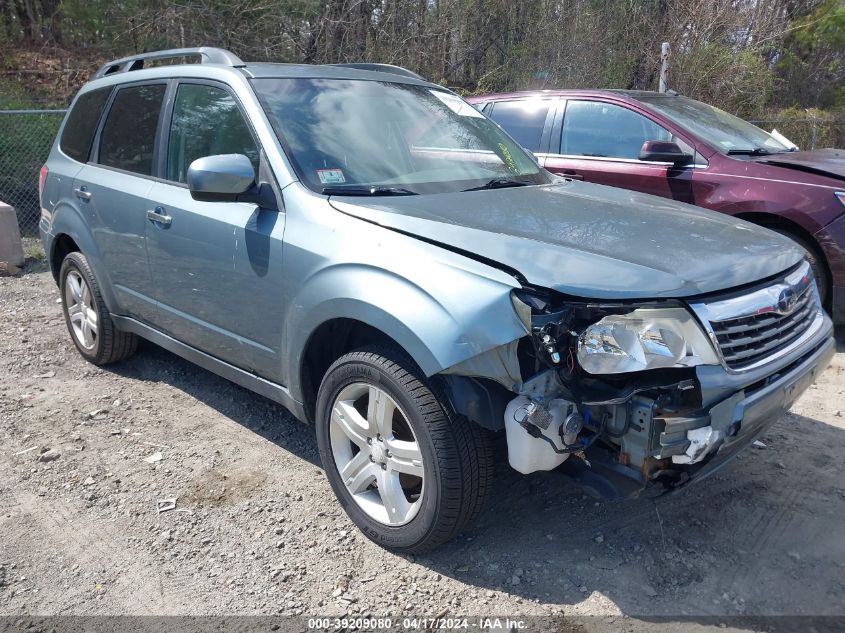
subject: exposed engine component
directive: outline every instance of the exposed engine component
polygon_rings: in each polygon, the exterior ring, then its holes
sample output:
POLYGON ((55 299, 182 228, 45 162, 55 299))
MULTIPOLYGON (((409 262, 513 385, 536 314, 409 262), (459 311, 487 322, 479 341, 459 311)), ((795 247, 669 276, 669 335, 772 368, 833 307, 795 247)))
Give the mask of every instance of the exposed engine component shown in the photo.
POLYGON ((571 447, 575 445, 578 435, 584 426, 582 417, 575 407, 573 406, 559 430, 559 433, 563 442, 567 447, 571 447))
POLYGON ((530 402, 524 409, 525 416, 520 420, 517 421, 526 429, 530 424, 544 431, 548 429, 552 421, 552 414, 547 408, 540 406, 534 402, 530 402))
POLYGON ((542 345, 551 363, 555 365, 559 364, 561 360, 560 355, 556 347, 556 343, 550 334, 544 332, 541 336, 542 345))
POLYGON ((508 405, 505 412, 505 426, 507 438, 509 463, 517 471, 526 474, 540 470, 551 470, 563 463, 574 450, 567 450, 576 445, 578 436, 583 426, 581 417, 573 403, 560 399, 551 400, 546 406, 523 395, 512 400, 508 405))

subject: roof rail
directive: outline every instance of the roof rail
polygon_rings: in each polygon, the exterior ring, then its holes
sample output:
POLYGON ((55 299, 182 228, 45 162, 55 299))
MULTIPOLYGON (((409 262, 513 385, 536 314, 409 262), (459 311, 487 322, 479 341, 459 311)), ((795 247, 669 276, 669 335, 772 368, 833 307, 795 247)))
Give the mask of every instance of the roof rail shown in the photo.
POLYGON ((171 49, 138 54, 109 62, 100 67, 93 77, 95 79, 109 75, 119 73, 142 69, 146 61, 162 59, 168 59, 191 56, 200 56, 200 63, 217 64, 235 67, 242 67, 246 64, 233 53, 223 49, 211 47, 198 47, 194 48, 171 49))
POLYGON ((427 81, 424 77, 408 69, 395 65, 379 63, 342 63, 328 64, 331 66, 346 67, 363 70, 389 73, 412 78, 427 81))

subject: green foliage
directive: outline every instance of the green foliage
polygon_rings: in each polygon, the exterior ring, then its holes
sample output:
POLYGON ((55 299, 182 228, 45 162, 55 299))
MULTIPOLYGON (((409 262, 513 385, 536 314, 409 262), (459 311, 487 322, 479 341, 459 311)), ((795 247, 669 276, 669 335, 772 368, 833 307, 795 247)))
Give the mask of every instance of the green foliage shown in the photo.
POLYGON ((737 53, 729 47, 718 43, 713 43, 677 55, 674 60, 673 76, 677 78, 673 84, 677 90, 706 102, 719 104, 719 107, 746 117, 752 117, 764 111, 773 87, 773 79, 762 57, 757 51, 750 49, 737 53))
POLYGON ((17 109, 26 109, 35 106, 30 96, 24 89, 23 85, 14 81, 0 77, 0 110, 17 109))
POLYGON ((794 38, 796 42, 808 49, 827 48, 845 50, 845 0, 826 0, 812 13, 796 20, 794 25, 795 31, 794 38))
POLYGON ((110 42, 114 40, 120 33, 118 25, 111 14, 113 3, 102 0, 62 0, 59 11, 59 19, 61 26, 61 36, 64 43, 70 46, 94 47, 107 49, 110 42))
POLYGON ((813 11, 807 15, 796 18, 791 25, 790 35, 785 39, 783 55, 776 68, 781 103, 817 106, 829 108, 845 108, 845 0, 825 0, 813 11))
MULTIPOLYGON (((283 0, 3 0, 10 10, 0 15, 0 39, 6 33, 8 46, 0 48, 12 54, 22 45, 36 51, 47 45, 93 66, 96 62, 146 50, 203 45, 227 47, 246 60, 322 63, 345 61, 378 61, 402 65, 464 92, 475 94, 535 88, 576 87, 657 89, 660 43, 668 40, 673 46, 669 83, 672 88, 741 115, 757 117, 778 106, 845 107, 845 0, 735 0, 720 2, 692 2, 685 0, 283 0)), ((83 74, 62 84, 66 64, 52 68, 65 100, 84 79, 83 74)), ((37 65, 37 54, 19 63, 37 65)))

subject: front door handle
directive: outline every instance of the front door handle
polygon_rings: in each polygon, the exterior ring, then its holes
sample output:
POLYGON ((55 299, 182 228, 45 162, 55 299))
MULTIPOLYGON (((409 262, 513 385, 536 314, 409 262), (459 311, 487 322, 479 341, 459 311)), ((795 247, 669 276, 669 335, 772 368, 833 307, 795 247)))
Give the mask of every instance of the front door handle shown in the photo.
POLYGON ((75 194, 81 201, 89 201, 92 197, 92 193, 84 186, 79 187, 74 189, 75 194))
POLYGON ((162 207, 157 207, 152 210, 147 210, 146 214, 148 220, 160 226, 169 227, 172 222, 171 216, 167 215, 162 207))
POLYGON ((582 180, 584 179, 583 175, 573 172, 567 171, 562 174, 565 178, 566 178, 574 180, 582 180))

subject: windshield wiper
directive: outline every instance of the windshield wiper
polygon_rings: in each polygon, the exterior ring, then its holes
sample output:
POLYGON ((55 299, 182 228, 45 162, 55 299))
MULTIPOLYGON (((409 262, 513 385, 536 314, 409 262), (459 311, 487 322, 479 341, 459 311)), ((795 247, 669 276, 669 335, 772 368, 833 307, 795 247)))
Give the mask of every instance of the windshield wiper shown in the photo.
POLYGON ((321 191, 322 195, 338 195, 361 196, 382 196, 405 195, 420 195, 416 192, 402 187, 382 186, 333 186, 329 187, 323 187, 321 191))
POLYGON ((528 182, 504 177, 499 177, 490 180, 483 185, 469 188, 462 190, 464 192, 490 189, 494 189, 510 187, 525 186, 532 184, 528 182))
POLYGON ((755 156, 760 155, 769 155, 775 153, 765 148, 757 147, 758 148, 738 149, 732 149, 727 151, 727 155, 751 155, 755 156))

